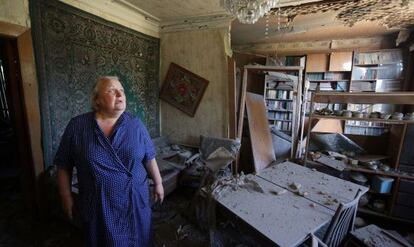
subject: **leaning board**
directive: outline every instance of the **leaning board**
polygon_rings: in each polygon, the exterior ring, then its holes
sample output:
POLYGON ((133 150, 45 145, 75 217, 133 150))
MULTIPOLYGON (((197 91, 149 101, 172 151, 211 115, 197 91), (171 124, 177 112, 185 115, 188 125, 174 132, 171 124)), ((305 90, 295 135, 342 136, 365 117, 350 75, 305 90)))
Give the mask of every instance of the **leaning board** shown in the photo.
POLYGON ((263 96, 256 94, 250 93, 246 93, 246 103, 248 119, 250 136, 253 154, 254 163, 255 171, 257 172, 265 168, 275 160, 275 156, 273 146, 272 139, 268 122, 265 104, 263 96))

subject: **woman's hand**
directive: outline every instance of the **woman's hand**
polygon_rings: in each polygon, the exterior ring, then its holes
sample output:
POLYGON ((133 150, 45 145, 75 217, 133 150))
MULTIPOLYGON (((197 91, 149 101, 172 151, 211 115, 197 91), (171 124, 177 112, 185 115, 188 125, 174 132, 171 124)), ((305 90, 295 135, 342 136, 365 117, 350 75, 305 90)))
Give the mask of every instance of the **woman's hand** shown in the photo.
POLYGON ((57 179, 59 190, 60 197, 61 199, 63 212, 68 218, 72 220, 73 218, 73 213, 74 205, 73 198, 71 192, 71 178, 72 170, 69 171, 65 169, 59 168, 61 169, 58 169, 57 179))
POLYGON ((154 188, 154 202, 160 201, 160 203, 162 203, 164 198, 164 189, 162 183, 158 184, 156 184, 154 188))
POLYGON ((151 176, 152 179, 155 186, 154 187, 154 202, 160 201, 161 204, 164 198, 164 189, 162 184, 162 180, 158 167, 155 157, 154 159, 147 161, 146 167, 151 176))
POLYGON ((64 196, 66 197, 62 198, 62 206, 64 214, 71 220, 73 219, 73 212, 74 204, 72 196, 64 196))

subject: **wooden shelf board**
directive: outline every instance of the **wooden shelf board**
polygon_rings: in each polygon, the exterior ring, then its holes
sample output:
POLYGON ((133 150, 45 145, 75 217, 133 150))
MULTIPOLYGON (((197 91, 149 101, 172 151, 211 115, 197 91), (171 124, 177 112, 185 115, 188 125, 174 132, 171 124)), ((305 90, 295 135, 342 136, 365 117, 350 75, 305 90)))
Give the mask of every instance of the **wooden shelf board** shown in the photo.
POLYGON ((294 101, 291 99, 279 99, 265 98, 265 100, 280 101, 294 101))
POLYGON ((410 220, 396 217, 388 215, 384 213, 377 212, 370 209, 364 208, 359 207, 358 209, 358 213, 361 213, 374 216, 377 216, 393 220, 397 221, 404 222, 411 224, 413 224, 414 222, 413 220, 410 220))
POLYGON ((312 83, 317 82, 338 82, 345 81, 349 82, 351 80, 349 79, 335 79, 331 80, 325 79, 321 79, 323 80, 310 80, 308 81, 312 83))
POLYGON ((378 79, 361 79, 353 80, 352 78, 351 82, 373 82, 377 80, 378 79))
POLYGON ((267 86, 266 91, 290 91, 288 92, 293 91, 292 88, 289 88, 285 87, 287 88, 280 87, 278 88, 268 87, 267 86))
MULTIPOLYGON (((319 90, 319 92, 345 92, 345 90, 332 89, 330 86, 330 88, 320 87, 319 90)), ((309 89, 308 91, 315 92, 317 92, 315 87, 315 89, 311 88, 313 89, 309 89)))
POLYGON ((271 81, 266 83, 268 84, 267 85, 271 83, 284 82, 293 82, 293 80, 291 79, 271 79, 271 81))
POLYGON ((359 168, 347 166, 346 170, 360 172, 372 174, 385 176, 392 177, 397 177, 404 178, 412 180, 414 180, 414 176, 400 174, 398 173, 393 173, 380 171, 376 170, 372 170, 364 168, 359 168))
POLYGON ((351 88, 350 92, 364 92, 375 93, 375 91, 371 90, 373 91, 366 91, 368 90, 363 91, 353 90, 351 88))
POLYGON ((288 92, 293 91, 292 88, 279 88, 281 87, 277 88, 273 88, 270 87, 266 88, 266 92, 269 91, 284 91, 288 92))
POLYGON ((353 158, 361 162, 365 162, 372 161, 388 159, 390 158, 390 156, 384 155, 368 154, 364 154, 362 155, 358 155, 353 158))
POLYGON ((354 66, 361 67, 377 67, 385 65, 389 65, 402 64, 403 62, 401 61, 399 62, 385 63, 381 63, 365 64, 354 64, 354 66))
POLYGON ((365 126, 355 125, 345 124, 346 127, 350 127, 361 128, 375 128, 386 129, 390 127, 386 126, 365 126))
POLYGON ((269 108, 266 110, 270 111, 281 112, 289 112, 287 113, 292 112, 293 112, 293 110, 279 109, 273 109, 269 108))
POLYGON ((391 193, 380 193, 375 191, 369 190, 368 193, 378 196, 388 197, 394 195, 391 193))
POLYGON ((287 72, 291 71, 295 72, 296 71, 300 71, 304 69, 304 67, 298 66, 272 66, 254 65, 246 65, 245 64, 244 69, 262 71, 266 71, 266 72, 270 71, 283 72, 287 72))
POLYGON ((350 70, 329 70, 324 73, 349 73, 352 71, 350 70))
POLYGON ((414 105, 414 92, 383 92, 379 93, 357 92, 344 93, 338 92, 318 92, 313 94, 313 101, 316 103, 345 103, 368 104, 407 104, 414 105))
MULTIPOLYGON (((403 124, 410 123, 414 124, 414 121, 412 120, 394 120, 390 119, 384 120, 386 119, 372 118, 362 118, 344 117, 340 116, 322 115, 317 115, 313 114, 312 113, 311 118, 316 119, 331 119, 346 120, 361 121, 374 122, 378 122, 390 124, 403 124)), ((363 126, 357 126, 360 127, 365 127, 363 126)))
POLYGON ((358 210, 359 212, 373 215, 383 217, 391 217, 388 214, 375 211, 371 209, 369 209, 365 207, 359 207, 358 210))
POLYGON ((277 119, 272 118, 268 118, 268 120, 274 121, 287 122, 291 122, 292 120, 277 119))
MULTIPOLYGON (((330 90, 322 90, 318 92, 321 92, 326 91, 324 92, 329 91, 342 92, 346 92, 344 91, 330 90)), ((316 93, 315 92, 317 91, 313 89, 309 89, 308 92, 316 93)), ((307 100, 310 102, 310 99, 307 100)))
POLYGON ((399 81, 403 80, 402 78, 388 79, 382 79, 379 78, 375 79, 355 79, 357 80, 351 79, 351 82, 365 82, 370 81, 368 82, 375 81, 399 81))

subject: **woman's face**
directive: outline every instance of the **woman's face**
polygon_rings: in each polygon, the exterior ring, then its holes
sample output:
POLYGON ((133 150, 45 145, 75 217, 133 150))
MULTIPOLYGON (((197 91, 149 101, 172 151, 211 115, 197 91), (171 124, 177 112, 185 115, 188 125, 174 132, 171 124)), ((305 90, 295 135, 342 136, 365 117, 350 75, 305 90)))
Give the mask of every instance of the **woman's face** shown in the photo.
POLYGON ((119 81, 115 79, 109 79, 101 83, 98 92, 98 97, 97 101, 100 112, 106 113, 112 115, 122 114, 126 107, 126 99, 123 87, 119 81))

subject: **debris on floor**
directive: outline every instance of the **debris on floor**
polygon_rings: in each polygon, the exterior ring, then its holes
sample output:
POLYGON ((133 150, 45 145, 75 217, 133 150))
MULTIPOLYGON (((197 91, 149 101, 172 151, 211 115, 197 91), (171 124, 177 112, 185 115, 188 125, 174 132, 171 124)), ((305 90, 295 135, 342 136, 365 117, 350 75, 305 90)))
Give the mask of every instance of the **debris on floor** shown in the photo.
POLYGON ((413 246, 402 236, 396 232, 386 230, 379 227, 373 224, 364 227, 356 230, 351 233, 352 236, 363 243, 365 246, 372 247, 406 247, 413 246))
POLYGON ((187 213, 191 205, 190 203, 193 197, 193 191, 182 189, 178 189, 165 199, 163 204, 153 207, 153 239, 154 247, 171 246, 209 246, 209 237, 208 233, 201 231, 191 218, 192 216, 187 213))
POLYGON ((232 191, 235 191, 241 189, 245 189, 251 192, 265 193, 263 189, 257 182, 252 179, 252 174, 245 175, 244 173, 239 174, 241 175, 222 177, 224 178, 218 178, 211 186, 211 192, 214 197, 217 198, 224 196, 228 193, 232 191))
POLYGON ((331 156, 321 155, 319 158, 315 159, 314 160, 325 165, 337 170, 342 171, 348 166, 344 160, 346 156, 342 157, 343 156, 331 156), (337 158, 339 158, 343 160, 337 160, 337 158))
POLYGON ((23 195, 20 189, 20 184, 19 179, 14 180, 0 181, 0 246, 9 247, 29 247, 33 246, 50 247, 64 247, 83 246, 83 243, 81 230, 66 222, 58 218, 48 217, 39 219, 32 217, 28 209, 25 207, 23 195))

